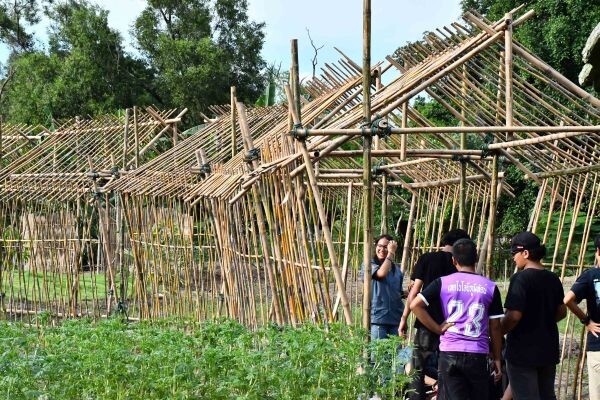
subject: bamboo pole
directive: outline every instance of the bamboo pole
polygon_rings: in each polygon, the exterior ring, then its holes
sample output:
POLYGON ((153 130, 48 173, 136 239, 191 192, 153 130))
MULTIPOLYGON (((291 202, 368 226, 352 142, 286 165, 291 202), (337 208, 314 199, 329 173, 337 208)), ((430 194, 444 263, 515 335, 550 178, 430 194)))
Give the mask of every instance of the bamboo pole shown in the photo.
POLYGON ((123 154, 122 161, 123 169, 127 169, 127 156, 128 150, 129 128, 129 124, 130 110, 128 107, 125 111, 125 124, 124 128, 123 145, 123 154))
POLYGON ((384 234, 387 233, 387 229, 388 199, 388 181, 387 174, 382 174, 381 191, 381 219, 380 234, 384 234))
MULTIPOLYGON (((401 162, 406 160, 407 137, 405 134, 401 134, 400 141, 400 149, 401 151, 400 158, 401 162)), ((402 111, 401 128, 405 129, 408 125, 407 126, 408 120, 408 104, 409 103, 406 102, 402 103, 402 111)))
MULTIPOLYGON (((140 151, 139 147, 140 143, 139 144, 138 122, 138 115, 137 106, 133 106, 133 112, 134 134, 134 143, 135 151, 134 156, 135 164, 135 168, 138 168, 139 166, 140 151)), ((127 166, 124 167, 127 168, 127 166)))
MULTIPOLYGON (((310 156, 305 142, 301 141, 299 146, 303 156, 306 170, 309 180, 310 186, 317 209, 330 259, 331 267, 333 271, 344 312, 345 321, 348 325, 352 325, 352 315, 342 276, 338 266, 338 262, 327 217, 322 202, 320 192, 318 188, 310 156)), ((292 112, 293 119, 295 124, 301 124, 295 109, 292 95, 288 84, 285 89, 288 100, 289 108, 292 112)))
MULTIPOLYGON (((491 144, 490 150, 522 146, 521 145, 542 143, 559 139, 564 139, 585 134, 600 133, 600 125, 578 126, 530 126, 520 125, 511 127, 501 126, 491 126, 439 127, 433 126, 421 127, 391 128, 390 134, 427 134, 434 135, 458 133, 523 133, 541 133, 546 134, 543 136, 526 139, 491 144)), ((303 129, 294 131, 298 134, 305 134, 309 136, 337 136, 341 135, 354 136, 362 135, 363 131, 361 128, 347 128, 307 129, 303 129)))
MULTIPOLYGON (((281 325, 283 321, 279 299, 278 287, 276 283, 272 266, 267 235, 265 214, 262 205, 263 201, 262 191, 254 184, 252 188, 255 204, 255 209, 263 254, 264 261, 272 291, 272 299, 277 323, 281 325)), ((236 102, 236 106, 239 118, 244 147, 247 153, 254 149, 253 140, 249 128, 246 115, 245 106, 240 102, 236 102)), ((258 161, 248 159, 247 164, 249 170, 252 171, 258 167, 258 161)), ((273 245, 276 253, 277 253, 279 248, 275 242, 273 245)), ((276 259, 280 260, 282 255, 276 254, 276 259)))
POLYGON ((416 208, 418 197, 418 192, 412 195, 410 206, 409 216, 406 230, 404 243, 402 255, 401 268, 405 271, 411 270, 407 266, 407 262, 409 258, 410 246, 413 234, 413 227, 415 220, 415 216, 416 208))
POLYGON ((237 102, 236 93, 236 86, 231 86, 230 90, 231 102, 231 117, 230 115, 231 123, 231 157, 233 158, 236 154, 237 150, 236 125, 236 106, 237 102))
MULTIPOLYGON (((363 217, 363 265, 364 271, 363 294, 363 306, 362 325, 365 330, 370 330, 371 322, 371 303, 372 283, 371 266, 373 234, 373 200, 372 177, 371 173, 372 163, 371 155, 372 137, 369 135, 363 135, 363 200, 365 211, 363 217)), ((371 97, 370 93, 371 79, 371 0, 363 0, 363 65, 362 69, 363 75, 363 124, 370 125, 371 121, 371 97)))

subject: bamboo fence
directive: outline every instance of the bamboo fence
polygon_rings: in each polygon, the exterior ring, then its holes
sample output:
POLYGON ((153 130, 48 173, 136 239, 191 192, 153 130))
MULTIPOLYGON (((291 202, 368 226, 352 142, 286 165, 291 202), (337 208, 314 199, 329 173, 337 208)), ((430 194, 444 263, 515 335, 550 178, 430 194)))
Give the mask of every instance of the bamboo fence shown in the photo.
MULTIPOLYGON (((569 278, 591 264, 592 239, 600 230, 596 222, 600 213, 600 101, 566 79, 516 41, 511 33, 533 15, 518 8, 494 23, 471 11, 461 21, 425 34, 423 38, 373 66, 366 42, 362 67, 342 53, 340 61, 324 65, 320 75, 300 88, 297 64, 297 44, 292 41, 292 63, 287 105, 248 109, 238 102, 232 87, 230 104, 208 108, 212 116, 187 137, 178 137, 176 111, 128 114, 115 120, 71 121, 30 151, 11 162, 0 173, 3 236, 1 260, 2 312, 16 319, 45 310, 59 316, 86 315, 98 317, 119 311, 134 319, 153 319, 171 316, 204 320, 227 316, 252 327, 274 322, 278 324, 326 323, 369 324, 369 283, 362 270, 372 237, 382 232, 396 233, 403 244, 401 263, 409 275, 418 255, 437 248, 443 233, 458 226, 466 229, 480 247, 479 271, 493 277, 501 277, 507 237, 496 237, 496 217, 519 193, 511 184, 511 174, 522 174, 539 193, 527 227, 540 235, 551 250, 547 262, 568 286, 569 278), (422 115, 412 104, 418 95, 427 96, 453 116, 454 126, 444 127, 422 115), (169 148, 158 146, 170 137, 169 148)), ((585 398, 583 332, 570 315, 561 338, 562 356, 557 385, 561 398, 585 398)), ((365 38, 370 30, 370 8, 365 10, 365 38)))

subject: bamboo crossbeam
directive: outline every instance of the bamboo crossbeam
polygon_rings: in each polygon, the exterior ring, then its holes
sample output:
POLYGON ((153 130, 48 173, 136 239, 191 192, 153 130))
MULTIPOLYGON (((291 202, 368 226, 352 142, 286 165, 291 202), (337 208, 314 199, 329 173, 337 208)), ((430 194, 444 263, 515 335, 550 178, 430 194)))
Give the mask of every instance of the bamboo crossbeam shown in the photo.
POLYGON ((600 171, 600 164, 595 164, 597 165, 592 165, 584 167, 567 168, 562 170, 548 171, 537 173, 536 172, 535 176, 540 179, 546 179, 556 177, 576 175, 580 174, 597 172, 600 171))
MULTIPOLYGON (((435 134, 468 133, 546 133, 551 134, 596 133, 600 133, 600 125, 591 125, 589 126, 513 126, 509 127, 503 126, 480 126, 436 127, 435 126, 425 127, 391 128, 390 134, 435 134)), ((306 129, 296 129, 295 133, 299 135, 318 136, 336 136, 340 135, 359 136, 365 132, 360 128, 352 128, 342 129, 338 128, 318 129, 306 129)), ((502 148, 498 146, 503 143, 498 143, 496 148, 502 148)), ((568 135, 564 137, 576 136, 578 135, 568 135)), ((556 138, 550 139, 555 140, 556 138)))

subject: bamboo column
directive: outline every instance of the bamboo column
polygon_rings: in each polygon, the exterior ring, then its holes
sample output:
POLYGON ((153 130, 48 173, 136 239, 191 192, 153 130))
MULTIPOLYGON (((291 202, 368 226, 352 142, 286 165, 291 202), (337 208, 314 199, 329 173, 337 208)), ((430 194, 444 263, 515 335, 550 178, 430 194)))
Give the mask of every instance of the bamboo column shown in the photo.
MULTIPOLYGON (((371 267, 373 232, 373 194, 371 170, 372 166, 371 153, 372 137, 368 134, 363 136, 363 199, 365 210, 363 217, 363 266, 364 270, 363 303, 363 308, 362 325, 364 329, 370 330, 371 318, 371 304, 372 282, 371 267)), ((371 76, 370 72, 371 56, 370 39, 371 41, 371 0, 364 0, 363 5, 363 119, 363 123, 370 126, 371 120, 371 107, 370 94, 371 76)))
MULTIPOLYGON (((513 87, 512 83, 513 59, 512 18, 512 14, 508 13, 505 15, 506 27, 504 32, 505 46, 504 58, 505 96, 505 127, 513 127, 513 87)), ((494 151, 492 166, 492 175, 490 195, 489 216, 488 226, 489 234, 487 243, 486 266, 486 275, 491 278, 492 270, 492 262, 495 234, 495 224, 497 208, 498 190, 495 189, 498 182, 498 154, 494 151)), ((512 141, 513 137, 509 135, 509 141, 512 141)))
POLYGON ((138 125, 137 116, 138 118, 137 106, 134 106, 133 109, 134 131, 135 161, 135 168, 139 168, 139 160, 140 156, 139 141, 138 125))
POLYGON ((416 207, 418 197, 416 193, 413 193, 410 205, 409 217, 407 226, 405 234, 405 238, 404 243, 402 255, 401 268, 405 271, 409 270, 406 265, 408 260, 410 248, 410 244, 412 240, 412 236, 416 207))
MULTIPOLYGON (((268 277, 272 290, 272 299, 277 323, 281 325, 283 322, 279 300, 279 296, 271 262, 268 239, 266 228, 266 220, 264 210, 262 206, 263 200, 261 191, 256 184, 252 186, 253 195, 255 200, 255 208, 261 244, 263 252, 263 256, 268 277)), ((237 102, 236 105, 238 113, 244 148, 247 153, 254 149, 254 145, 247 122, 245 107, 242 102, 237 102)), ((258 168, 258 161, 248 159, 247 164, 249 170, 252 171, 258 168)), ((273 246, 278 253, 278 244, 273 242, 273 246)), ((275 254, 277 259, 281 261, 281 254, 275 254)))
POLYGON ((123 147, 123 158, 122 156, 123 162, 123 168, 127 170, 127 158, 128 148, 129 128, 129 124, 130 110, 128 107, 125 111, 125 124, 124 128, 123 147))
POLYGON ((388 183, 387 174, 384 173, 382 176, 382 181, 381 185, 382 189, 381 196, 381 221, 380 234, 384 234, 387 233, 387 212, 388 206, 387 208, 388 197, 387 193, 388 189, 388 183))
MULTIPOLYGON (((310 186, 317 209, 330 259, 331 267, 334 273, 336 284, 344 312, 345 321, 348 325, 352 325, 352 315, 350 306, 344 285, 341 272, 339 268, 338 261, 327 216, 324 209, 319 189, 317 184, 311 159, 307 146, 304 140, 299 140, 300 144, 299 148, 302 153, 305 164, 305 168, 309 179, 310 186)), ((288 104, 289 108, 292 113, 293 120, 296 125, 300 125, 300 120, 295 108, 293 99, 289 85, 285 85, 285 89, 288 100, 288 104)))
MULTIPOLYGON (((401 162, 406 160, 407 134, 401 134, 400 141, 400 154, 401 152, 400 158, 401 162)), ((408 115, 407 117, 408 109, 408 104, 409 103, 405 102, 402 105, 402 112, 401 127, 406 129, 407 125, 407 121, 408 115)))
MULTIPOLYGON (((467 225, 466 220, 466 192, 467 188, 466 175, 466 162, 461 157, 460 164, 460 174, 459 197, 459 227, 465 230, 467 225)), ((463 69, 462 76, 462 104, 461 114, 463 117, 461 120, 461 126, 465 126, 466 114, 466 102, 467 90, 466 81, 468 78, 466 71, 466 65, 463 64, 462 69, 463 69)), ((461 150, 466 150, 466 133, 462 132, 460 135, 460 146, 461 150)))
POLYGON ((236 94, 236 86, 231 86, 230 90, 231 96, 231 143, 232 147, 231 152, 231 157, 233 158, 237 152, 236 129, 236 105, 237 101, 236 94))

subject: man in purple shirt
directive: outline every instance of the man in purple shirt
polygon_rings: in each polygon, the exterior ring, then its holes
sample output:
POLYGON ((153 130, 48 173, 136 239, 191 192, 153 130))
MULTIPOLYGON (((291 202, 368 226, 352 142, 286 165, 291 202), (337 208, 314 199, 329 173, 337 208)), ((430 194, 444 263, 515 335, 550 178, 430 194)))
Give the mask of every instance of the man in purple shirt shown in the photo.
POLYGON ((501 342, 502 338, 500 320, 504 315, 499 291, 494 282, 475 273, 475 266, 477 259, 476 243, 469 239, 460 239, 452 247, 453 262, 459 272, 436 279, 411 303, 410 307, 420 321, 430 330, 440 335, 440 353, 438 367, 438 382, 441 398, 463 400, 489 400, 489 373, 488 369, 489 337, 491 336, 495 375, 496 382, 501 378, 501 342), (441 306, 445 321, 440 325, 432 318, 426 307, 441 306))

